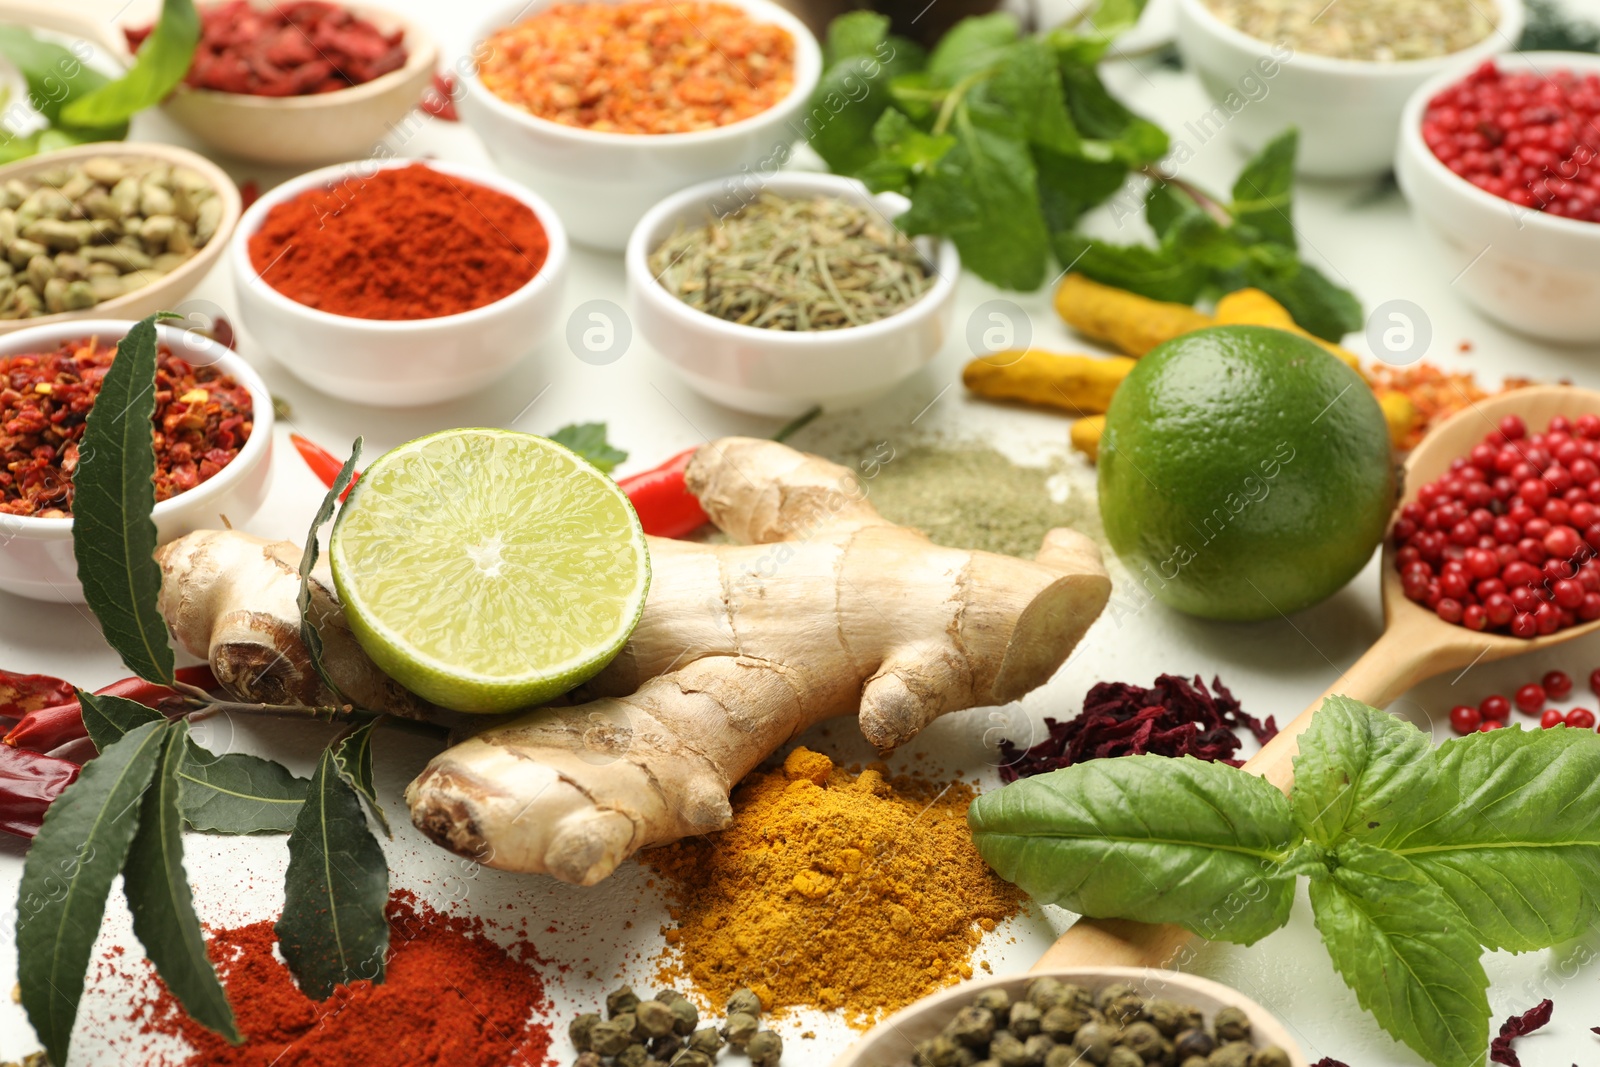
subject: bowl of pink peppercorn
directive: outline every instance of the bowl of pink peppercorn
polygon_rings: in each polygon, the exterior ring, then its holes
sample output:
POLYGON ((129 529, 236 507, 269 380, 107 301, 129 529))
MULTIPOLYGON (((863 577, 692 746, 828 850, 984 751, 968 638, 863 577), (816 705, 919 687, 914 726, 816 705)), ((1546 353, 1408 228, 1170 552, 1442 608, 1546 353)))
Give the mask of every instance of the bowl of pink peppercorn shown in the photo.
POLYGON ((1440 246, 1453 283, 1483 314, 1519 332, 1559 343, 1600 342, 1600 56, 1560 51, 1500 56, 1469 69, 1458 68, 1427 81, 1408 101, 1403 120, 1396 168, 1398 181, 1426 234, 1440 246))

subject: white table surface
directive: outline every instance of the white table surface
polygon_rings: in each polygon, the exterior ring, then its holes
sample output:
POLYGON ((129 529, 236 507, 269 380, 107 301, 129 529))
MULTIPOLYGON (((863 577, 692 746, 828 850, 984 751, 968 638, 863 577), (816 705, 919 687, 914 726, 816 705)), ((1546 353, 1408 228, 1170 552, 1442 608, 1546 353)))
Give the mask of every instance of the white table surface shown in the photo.
MULTIPOLYGON (((256 534, 300 540, 322 490, 285 438, 291 428, 336 449, 363 433, 370 456, 426 432, 459 425, 497 425, 544 433, 572 421, 605 420, 613 441, 633 454, 622 473, 648 466, 680 449, 726 433, 771 434, 777 423, 725 410, 697 397, 638 339, 622 358, 602 367, 583 362, 565 347, 565 313, 597 297, 625 305, 619 257, 578 250, 573 254, 563 324, 509 378, 463 401, 429 408, 393 412, 321 395, 288 375, 246 337, 242 351, 294 411, 277 429, 270 498, 247 527, 256 534)), ((1107 612, 1052 683, 1001 713, 1017 735, 1047 714, 1074 715, 1088 686, 1106 679, 1148 684, 1159 672, 1219 674, 1252 713, 1289 719, 1337 679, 1380 632, 1376 561, 1337 596, 1293 617, 1246 626, 1192 620, 1158 605, 1107 612)), ((394 883, 438 904, 497 918, 528 917, 539 952, 570 970, 546 969, 560 1063, 571 1062, 564 1026, 573 1011, 590 1010, 623 978, 651 989, 664 906, 642 867, 631 864, 591 890, 476 867, 431 845, 405 821, 401 790, 434 751, 433 741, 389 730, 377 738, 381 793, 397 830, 388 852, 394 883)), ((1367 184, 1301 184, 1297 217, 1311 255, 1356 291, 1369 310, 1388 299, 1408 299, 1424 310, 1433 327, 1432 362, 1472 370, 1491 384, 1506 373, 1600 385, 1592 350, 1555 348, 1508 333, 1474 313, 1449 286, 1453 271, 1433 257, 1397 192, 1372 200, 1367 184)), ((1204 947, 1195 968, 1261 1000, 1287 1023, 1313 1061, 1328 1055, 1360 1067, 1394 1067, 1422 1062, 1382 1033, 1331 969, 1302 898, 1289 925, 1251 948, 1204 947)), ((986 439, 1021 459, 1064 450, 1067 422, 1056 416, 995 409, 967 401, 959 384, 968 318, 980 303, 1000 296, 1024 310, 1038 346, 1081 350, 1050 309, 1048 293, 1000 294, 970 277, 961 282, 956 330, 935 363, 859 416, 863 433, 892 443, 928 431, 986 439)), ((1528 1067, 1600 1063, 1600 1042, 1588 1030, 1600 1023, 1600 934, 1582 944, 1516 957, 1501 953, 1488 960, 1496 1019, 1554 997, 1555 1022, 1518 1046, 1528 1067)), ((58 674, 92 688, 124 674, 85 609, 0 596, 0 666, 58 674)), ((189 836, 188 864, 202 921, 231 924, 274 917, 280 906, 286 839, 189 836)), ((1395 711, 1446 737, 1448 709, 1562 667, 1579 680, 1578 697, 1594 706, 1583 682, 1600 661, 1600 640, 1590 639, 1543 656, 1479 667, 1422 685, 1393 705, 1395 711)), ((1130 105, 1174 131, 1208 107, 1193 76, 1148 64, 1109 67, 1108 79, 1130 105)), ((72 1064, 135 1064, 141 1059, 113 1016, 126 1014, 131 988, 116 981, 92 987, 80 1013, 72 1064)), ((917 752, 993 785, 994 750, 983 745, 993 712, 971 711, 942 719, 895 759, 900 764, 917 752)), ((208 745, 269 753, 304 774, 328 735, 321 727, 237 719, 213 721, 208 745)), ((986 938, 978 955, 1000 972, 1025 970, 1073 917, 1056 909, 1034 909, 986 938)), ((838 1020, 801 1011, 780 1024, 790 1065, 826 1064, 853 1036, 838 1020)), ((449 57, 461 54, 487 0, 388 0, 432 29, 449 57)), ((26 843, 0 836, 0 991, 13 988, 15 897, 26 843)), ((404 154, 487 163, 481 144, 467 127, 431 121, 404 146, 404 154)), ((1243 160, 1220 138, 1200 147, 1183 176, 1225 192, 1243 160)), ((20 1008, 0 995, 0 1059, 16 1059, 38 1047, 20 1008)), ((99 950, 121 943, 138 953, 121 893, 113 893, 99 950)), ((233 314, 226 265, 217 267, 192 296, 233 314)), ((855 760, 868 752, 843 719, 816 746, 855 760)), ((135 120, 134 137, 188 143, 183 133, 156 113, 135 120)), ((237 164, 234 175, 270 184, 289 175, 237 164)), ((80 0, 79 6, 111 19, 123 0, 80 0)), ((1075 459, 1074 491, 1092 491, 1092 470, 1075 459)), ((136 0, 125 19, 136 19, 154 3, 136 0)), ((1582 2, 1598 18, 1600 0, 1582 2)))

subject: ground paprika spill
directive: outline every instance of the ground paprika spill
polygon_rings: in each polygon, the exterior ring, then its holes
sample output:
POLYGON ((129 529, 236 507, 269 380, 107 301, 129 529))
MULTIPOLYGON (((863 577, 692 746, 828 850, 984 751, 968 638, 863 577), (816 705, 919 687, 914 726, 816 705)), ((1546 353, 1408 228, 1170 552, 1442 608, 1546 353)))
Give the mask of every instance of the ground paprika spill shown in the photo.
POLYGON ((464 312, 496 302, 525 285, 545 265, 549 238, 532 209, 503 193, 417 163, 350 177, 334 187, 310 190, 273 207, 248 243, 252 264, 270 286, 294 301, 330 314, 378 320, 430 319, 464 312))

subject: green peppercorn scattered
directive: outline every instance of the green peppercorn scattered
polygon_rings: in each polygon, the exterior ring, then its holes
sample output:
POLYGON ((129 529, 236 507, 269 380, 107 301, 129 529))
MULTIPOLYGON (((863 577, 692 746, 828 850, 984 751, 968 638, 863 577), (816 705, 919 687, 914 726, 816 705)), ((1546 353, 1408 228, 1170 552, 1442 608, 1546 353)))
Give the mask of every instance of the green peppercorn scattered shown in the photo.
POLYGON ((960 1044, 975 1048, 987 1046, 995 1030, 995 1020, 993 1014, 986 1009, 975 1005, 969 1005, 959 1011, 945 1029, 945 1033, 960 1044))
POLYGON ((657 1000, 639 1002, 634 1010, 639 1030, 646 1036, 653 1038, 665 1036, 673 1031, 675 1021, 672 1009, 666 1004, 657 1000))
POLYGON ((1013 1005, 1009 1016, 1009 1028, 1012 1034, 1023 1039, 1041 1032, 1042 1014, 1040 1010, 1030 999, 1013 1005))
POLYGON ((574 1067, 602 1067, 602 1060, 598 1053, 591 1051, 583 1051, 578 1057, 574 1064, 574 1067))
POLYGON ((974 1006, 988 1010, 994 1018, 997 1027, 1003 1028, 1008 1024, 1012 1003, 1009 994, 1003 989, 988 989, 980 993, 974 1001, 974 1006))
POLYGON ((699 1023, 699 1013, 695 1004, 683 996, 674 1001, 668 1002, 669 1009, 673 1018, 673 1032, 680 1036, 687 1036, 695 1032, 699 1023))
POLYGON ((1254 1050, 1248 1042, 1238 1041, 1225 1043, 1215 1050, 1207 1059, 1208 1067, 1250 1067, 1254 1050))
POLYGON ((688 1046, 690 1050, 714 1057, 721 1049, 724 1043, 718 1031, 712 1026, 694 1031, 688 1040, 688 1046))
POLYGON ((1269 1046, 1256 1051, 1252 1059, 1252 1067, 1290 1067, 1291 1062, 1286 1052, 1277 1046, 1269 1046))
POLYGON ((633 1032, 636 1022, 635 1017, 630 1013, 625 1013, 614 1018, 600 1022, 590 1030, 590 1049, 602 1056, 618 1056, 633 1042, 633 1032))
POLYGON ((1219 1041, 1225 1042, 1248 1041, 1251 1036, 1251 1024, 1247 1015, 1239 1008, 1230 1006, 1218 1010, 1213 1027, 1219 1041))
POLYGON ((608 1017, 613 1019, 624 1013, 632 1013, 639 1003, 640 999, 630 986, 625 985, 607 995, 606 1004, 608 1017))
POLYGON ((759 1030, 759 1022, 755 1016, 742 1012, 736 1012, 729 1015, 720 1034, 728 1044, 736 1049, 743 1050, 751 1039, 759 1030))
POLYGON ((615 1060, 617 1067, 644 1067, 646 1061, 650 1059, 647 1047, 641 1043, 636 1043, 628 1046, 615 1060))
POLYGON ((590 1038, 593 1028, 602 1021, 599 1015, 594 1013, 584 1013, 575 1017, 569 1025, 569 1037, 575 1048, 580 1052, 588 1051, 591 1047, 590 1038))
POLYGON ((762 1012, 762 1006, 759 997, 752 991, 748 989, 737 989, 729 998, 726 1008, 726 1015, 744 1014, 751 1016, 759 1020, 762 1012))
POLYGON ((781 1059, 783 1047, 781 1037, 773 1031, 767 1030, 755 1034, 748 1042, 745 1049, 753 1067, 775 1067, 781 1059))
POLYGON ((1125 1046, 1118 1045, 1112 1048, 1106 1063, 1106 1067, 1144 1067, 1145 1060, 1137 1053, 1125 1046))

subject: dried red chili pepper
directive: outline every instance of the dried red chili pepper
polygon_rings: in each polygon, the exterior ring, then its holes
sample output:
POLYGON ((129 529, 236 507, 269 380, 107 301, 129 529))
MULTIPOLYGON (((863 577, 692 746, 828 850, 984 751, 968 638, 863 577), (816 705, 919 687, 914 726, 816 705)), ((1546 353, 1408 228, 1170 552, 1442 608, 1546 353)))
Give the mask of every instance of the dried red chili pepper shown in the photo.
POLYGON ((36 710, 75 700, 75 689, 72 684, 58 678, 39 674, 23 674, 0 669, 0 716, 18 718, 36 710))
POLYGON ((0 745, 0 812, 0 831, 30 838, 36 834, 51 802, 75 780, 80 770, 79 764, 38 753, 0 745))
MULTIPOLYGON (((50 752, 62 746, 87 737, 79 702, 75 695, 63 703, 27 713, 3 738, 4 744, 40 752, 50 752)), ((95 695, 109 695, 135 701, 153 709, 171 713, 183 708, 185 698, 170 688, 131 676, 95 690, 95 695)), ((175 674, 176 680, 209 691, 218 685, 208 665, 178 668, 175 674)))
POLYGON ((424 91, 420 106, 423 111, 444 121, 455 122, 460 120, 454 98, 457 84, 450 73, 436 73, 433 78, 432 88, 424 91))
MULTIPOLYGON (((299 434, 291 433, 290 439, 305 462, 315 476, 328 488, 332 487, 343 467, 344 462, 320 446, 299 434)), ((360 476, 359 470, 352 475, 350 482, 340 496, 341 503, 347 498, 360 476)))
POLYGON ((682 537, 710 521, 698 500, 686 487, 685 472, 697 448, 690 448, 673 456, 655 468, 620 479, 618 483, 633 504, 646 534, 671 538, 682 537))

